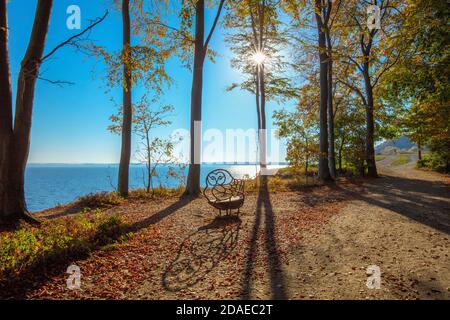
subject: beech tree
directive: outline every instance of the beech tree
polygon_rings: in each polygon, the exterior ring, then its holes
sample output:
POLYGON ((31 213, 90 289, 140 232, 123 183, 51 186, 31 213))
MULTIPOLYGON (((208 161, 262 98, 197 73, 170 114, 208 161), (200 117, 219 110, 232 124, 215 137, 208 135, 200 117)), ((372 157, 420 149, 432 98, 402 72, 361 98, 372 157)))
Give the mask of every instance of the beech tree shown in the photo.
POLYGON ((129 180, 129 169, 131 154, 132 109, 132 79, 131 56, 131 34, 130 11, 130 0, 122 0, 122 13, 123 45, 122 51, 123 61, 123 110, 122 135, 121 152, 118 179, 118 191, 120 195, 124 197, 128 196, 129 180))
POLYGON ((287 159, 291 165, 297 170, 303 169, 306 177, 306 182, 309 174, 309 167, 314 164, 317 163, 319 151, 318 135, 318 128, 316 119, 314 119, 314 113, 310 112, 309 108, 301 105, 302 101, 299 101, 295 111, 290 112, 283 110, 275 112, 274 116, 275 122, 279 126, 278 135, 281 137, 288 138, 287 151, 287 159))
POLYGON ((405 107, 405 114, 401 126, 411 140, 417 143, 419 160, 422 156, 421 151, 426 146, 431 153, 424 156, 418 166, 426 166, 435 169, 450 172, 450 81, 450 40, 448 24, 450 13, 448 3, 437 0, 407 0, 403 12, 405 22, 401 35, 392 39, 393 45, 404 49, 398 63, 394 65, 392 69, 387 72, 382 82, 384 91, 389 97, 389 103, 398 103, 405 107))
POLYGON ((325 2, 321 0, 315 0, 314 6, 315 6, 314 10, 317 27, 318 37, 318 48, 320 63, 320 113, 320 143, 319 166, 319 178, 326 181, 331 179, 328 158, 329 153, 328 126, 328 106, 330 93, 329 90, 328 74, 329 70, 329 59, 327 47, 327 43, 326 30, 329 23, 332 1, 330 0, 325 2))
MULTIPOLYGON (((136 156, 141 163, 145 164, 146 174, 143 179, 147 194, 154 191, 154 177, 159 177, 159 173, 157 170, 160 164, 171 164, 167 175, 173 177, 179 175, 173 168, 173 164, 178 160, 175 156, 173 151, 175 144, 179 142, 181 138, 172 136, 169 138, 154 137, 154 130, 158 128, 170 125, 173 122, 168 119, 175 107, 169 105, 165 105, 157 107, 159 97, 155 97, 150 100, 145 94, 138 104, 133 106, 133 113, 132 130, 139 138, 139 148, 137 149, 136 156)), ((123 114, 123 109, 120 109, 117 115, 112 115, 110 118, 113 124, 108 127, 109 131, 116 134, 122 134, 123 114)), ((178 169, 182 172, 183 166, 179 164, 178 169)))
POLYGON ((341 83, 347 86, 360 98, 365 110, 366 116, 366 161, 369 177, 378 177, 375 158, 375 120, 376 104, 375 88, 384 74, 397 63, 400 56, 400 48, 392 44, 392 36, 401 37, 402 30, 401 25, 402 21, 401 8, 402 2, 397 0, 375 0, 370 4, 362 0, 343 3, 344 13, 341 17, 341 24, 343 29, 340 47, 341 58, 349 65, 345 79, 340 79, 341 83))
MULTIPOLYGON (((17 82, 17 87, 14 118, 13 116, 11 84, 8 47, 7 0, 0 0, 0 50, 1 54, 0 61, 0 121, 0 220, 7 223, 13 223, 19 219, 23 219, 31 223, 39 223, 28 212, 25 200, 24 189, 24 179, 29 150, 34 96, 36 81, 42 79, 39 75, 41 65, 53 55, 58 50, 66 45, 77 45, 77 40, 96 25, 106 18, 107 13, 101 18, 97 19, 84 30, 61 43, 44 55, 45 44, 48 31, 53 0, 38 0, 31 34, 25 54, 22 60, 17 82)), ((58 81, 49 81, 53 83, 58 83, 58 81)))
POLYGON ((227 90, 232 90, 236 88, 248 91, 255 95, 257 121, 259 137, 259 159, 261 170, 265 169, 267 165, 266 154, 266 133, 267 125, 266 102, 270 100, 282 101, 295 95, 289 79, 283 74, 289 66, 284 60, 280 53, 281 49, 287 46, 286 30, 282 30, 278 15, 277 1, 263 0, 247 0, 243 1, 234 1, 232 7, 226 17, 225 25, 230 31, 226 41, 231 45, 231 50, 235 55, 231 62, 232 66, 244 74, 246 79, 241 83, 234 83, 227 90))
MULTIPOLYGON (((226 0, 220 0, 218 3, 218 9, 209 32, 205 39, 205 0, 197 0, 193 1, 183 1, 183 7, 180 13, 182 21, 182 30, 189 30, 195 25, 193 41, 194 45, 193 66, 193 74, 191 96, 190 134, 190 161, 186 187, 185 195, 199 196, 200 192, 201 147, 200 142, 201 139, 199 129, 196 130, 196 124, 201 124, 202 116, 203 74, 203 69, 206 56, 208 52, 208 47, 222 12, 226 0)), ((214 5, 215 1, 208 4, 214 5)))
POLYGON ((173 36, 168 31, 164 19, 168 18, 166 10, 169 3, 153 0, 114 0, 115 7, 120 10, 122 17, 122 49, 115 52, 110 52, 104 47, 96 43, 88 42, 84 44, 84 48, 90 54, 103 60, 106 66, 107 85, 111 88, 120 84, 122 88, 121 121, 121 151, 118 176, 117 192, 123 197, 127 197, 129 192, 129 171, 132 149, 132 125, 133 121, 132 88, 137 82, 142 82, 152 94, 159 95, 165 86, 169 86, 171 80, 165 69, 165 62, 176 49, 176 43, 169 43, 173 36), (137 44, 131 43, 131 35, 136 36, 137 44))
POLYGON ((332 41, 332 26, 335 20, 340 4, 339 0, 337 7, 334 0, 316 0, 312 2, 306 1, 285 0, 283 3, 283 8, 293 19, 295 29, 305 35, 297 37, 298 41, 306 51, 315 50, 318 57, 320 97, 319 120, 320 135, 319 172, 319 178, 324 181, 331 180, 335 175, 334 125, 333 92, 333 79, 332 54, 333 50, 332 41), (318 36, 314 39, 308 39, 307 35, 310 28, 314 28, 318 36), (311 15, 312 15, 316 26, 308 25, 311 15), (315 40, 316 44, 312 44, 315 40))
POLYGON ((28 214, 24 194, 24 177, 29 148, 34 93, 36 81, 38 76, 43 54, 49 23, 52 5, 52 0, 39 0, 37 4, 33 26, 27 49, 22 61, 18 79, 15 114, 13 125, 12 106, 12 97, 8 50, 8 30, 6 4, 7 0, 2 0, 0 6, 1 59, 0 68, 1 103, 0 144, 0 217, 3 221, 10 222, 22 218, 33 223, 37 221, 28 214))

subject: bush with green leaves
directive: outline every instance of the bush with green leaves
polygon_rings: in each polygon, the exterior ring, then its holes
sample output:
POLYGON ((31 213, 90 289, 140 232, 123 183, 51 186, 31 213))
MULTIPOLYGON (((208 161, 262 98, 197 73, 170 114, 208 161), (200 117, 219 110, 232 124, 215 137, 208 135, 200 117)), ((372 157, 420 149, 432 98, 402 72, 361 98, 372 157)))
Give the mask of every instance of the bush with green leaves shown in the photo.
POLYGON ((19 229, 11 232, 4 232, 0 233, 0 277, 6 273, 19 273, 25 269, 42 264, 48 265, 53 262, 69 260, 84 256, 88 254, 97 247, 111 243, 119 239, 126 234, 128 227, 119 216, 95 214, 89 217, 85 214, 81 214, 73 217, 44 221, 39 228, 26 225, 19 229))

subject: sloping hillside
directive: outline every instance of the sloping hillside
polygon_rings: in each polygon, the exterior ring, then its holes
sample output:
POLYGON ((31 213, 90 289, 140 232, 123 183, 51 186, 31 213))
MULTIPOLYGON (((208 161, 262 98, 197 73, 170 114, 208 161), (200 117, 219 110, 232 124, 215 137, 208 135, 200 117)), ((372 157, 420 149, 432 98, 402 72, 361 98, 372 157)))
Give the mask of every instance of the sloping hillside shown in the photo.
POLYGON ((376 146, 375 150, 376 154, 391 153, 391 150, 406 151, 411 150, 409 149, 413 148, 417 146, 409 140, 406 136, 402 136, 399 139, 395 140, 389 140, 382 143, 377 146, 376 146))

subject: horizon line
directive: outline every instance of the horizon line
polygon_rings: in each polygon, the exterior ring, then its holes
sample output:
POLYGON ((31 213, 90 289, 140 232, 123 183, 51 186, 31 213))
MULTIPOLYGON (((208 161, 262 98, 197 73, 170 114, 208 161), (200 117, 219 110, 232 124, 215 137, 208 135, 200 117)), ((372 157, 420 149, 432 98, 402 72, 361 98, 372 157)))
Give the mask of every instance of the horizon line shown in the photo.
MULTIPOLYGON (((68 162, 30 162, 32 163, 27 163, 27 165, 119 165, 118 161, 114 163, 102 162, 76 162, 72 163, 68 162)), ((200 164, 223 164, 234 165, 232 164, 239 165, 259 165, 259 163, 255 162, 203 162, 200 164)), ((286 162, 281 162, 273 163, 269 162, 268 165, 276 165, 283 164, 281 165, 288 164, 287 160, 286 162)), ((138 163, 132 162, 134 163, 130 163, 130 165, 145 165, 145 163, 136 162, 138 163)), ((189 165, 188 163, 158 163, 161 164, 182 164, 189 165)))

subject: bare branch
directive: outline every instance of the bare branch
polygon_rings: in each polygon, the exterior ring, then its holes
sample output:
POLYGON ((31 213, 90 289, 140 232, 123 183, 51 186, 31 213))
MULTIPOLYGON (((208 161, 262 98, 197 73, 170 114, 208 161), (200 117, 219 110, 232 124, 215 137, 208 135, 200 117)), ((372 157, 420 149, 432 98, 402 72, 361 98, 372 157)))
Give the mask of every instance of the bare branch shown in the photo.
POLYGON ((95 19, 93 23, 86 28, 81 32, 71 37, 65 41, 59 44, 41 59, 41 63, 43 62, 51 56, 59 49, 64 46, 70 44, 76 39, 77 39, 100 23, 105 20, 105 19, 109 13, 107 9, 105 13, 102 18, 99 18, 95 19))
POLYGON ((346 81, 340 80, 342 79, 337 79, 337 81, 343 84, 349 88, 357 94, 359 95, 365 107, 366 105, 367 107, 367 103, 366 99, 360 89, 355 86, 354 86, 350 84, 346 81))
POLYGON ((48 82, 49 83, 56 85, 60 87, 64 87, 64 85, 75 85, 75 83, 73 82, 58 80, 52 80, 38 76, 37 79, 48 82))
POLYGON ((206 40, 204 44, 204 47, 205 53, 208 48, 208 46, 218 22, 219 19, 225 2, 225 0, 221 0, 221 1, 212 26, 206 40))
POLYGON ((400 52, 396 57, 394 61, 390 64, 385 67, 379 74, 376 78, 372 86, 373 89, 377 84, 379 80, 386 71, 387 71, 397 63, 400 57, 400 52))

